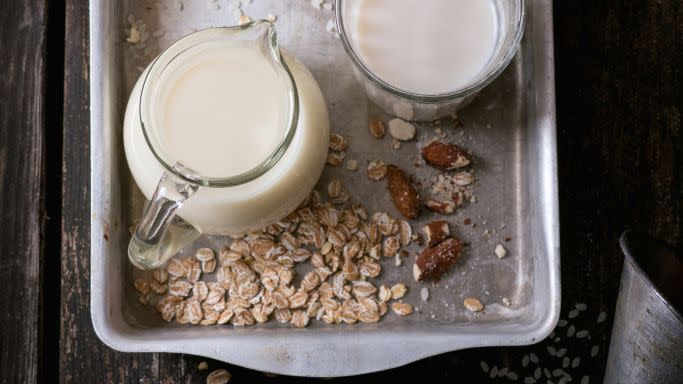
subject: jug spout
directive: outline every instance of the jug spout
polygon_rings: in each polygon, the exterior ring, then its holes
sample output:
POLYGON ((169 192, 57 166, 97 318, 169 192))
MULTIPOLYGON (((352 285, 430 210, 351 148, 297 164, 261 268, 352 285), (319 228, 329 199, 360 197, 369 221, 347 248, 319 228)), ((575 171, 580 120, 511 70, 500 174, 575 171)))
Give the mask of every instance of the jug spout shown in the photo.
POLYGON ((276 28, 272 22, 268 20, 256 20, 240 26, 242 27, 239 38, 252 44, 270 61, 275 65, 279 66, 283 66, 280 53, 279 45, 278 45, 276 28))

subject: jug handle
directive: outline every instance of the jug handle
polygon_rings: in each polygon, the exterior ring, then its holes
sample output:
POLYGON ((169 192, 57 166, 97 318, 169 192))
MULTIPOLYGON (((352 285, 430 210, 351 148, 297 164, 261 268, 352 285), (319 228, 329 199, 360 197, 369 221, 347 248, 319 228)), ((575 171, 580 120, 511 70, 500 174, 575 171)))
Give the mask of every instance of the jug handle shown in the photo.
POLYGON ((128 246, 128 255, 131 262, 138 268, 147 270, 159 267, 174 255, 180 248, 191 243, 199 237, 200 233, 189 224, 174 219, 177 211, 187 199, 191 197, 198 189, 198 185, 180 179, 171 172, 167 171, 162 176, 152 198, 148 204, 143 215, 138 224, 128 246))

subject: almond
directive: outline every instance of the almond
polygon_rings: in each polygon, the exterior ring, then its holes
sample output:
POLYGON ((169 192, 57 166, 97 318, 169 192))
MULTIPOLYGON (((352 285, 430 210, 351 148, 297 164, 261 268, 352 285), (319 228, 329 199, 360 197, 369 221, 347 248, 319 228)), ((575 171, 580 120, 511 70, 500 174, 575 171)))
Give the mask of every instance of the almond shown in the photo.
POLYGON ((422 228, 426 236, 426 240, 429 247, 433 247, 445 239, 450 235, 449 230, 449 224, 444 220, 437 220, 429 223, 422 228))
POLYGON ((422 155, 429 165, 440 170, 450 170, 467 166, 471 160, 469 154, 459 147, 453 144, 434 141, 422 149, 422 155))
POLYGON ((420 201, 418 193, 405 172, 399 168, 393 165, 387 165, 387 188, 398 211, 407 218, 414 219, 418 217, 420 209, 420 201))
POLYGON ((448 271, 449 268, 456 263, 460 255, 462 247, 461 241, 456 238, 448 238, 437 245, 433 247, 426 248, 419 254, 413 267, 414 277, 416 281, 420 281, 434 279, 438 278, 448 271))
POLYGON ((455 203, 451 201, 443 201, 430 198, 426 203, 427 208, 432 211, 441 214, 452 214, 455 208, 455 203))

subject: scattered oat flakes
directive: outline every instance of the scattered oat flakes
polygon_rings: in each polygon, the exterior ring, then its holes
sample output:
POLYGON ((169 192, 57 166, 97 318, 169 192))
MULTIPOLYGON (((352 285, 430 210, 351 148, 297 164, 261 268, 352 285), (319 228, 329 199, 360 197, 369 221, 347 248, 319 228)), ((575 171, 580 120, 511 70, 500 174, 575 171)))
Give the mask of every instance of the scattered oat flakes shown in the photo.
POLYGON ((495 254, 498 258, 499 259, 501 259, 505 257, 507 253, 506 249, 501 244, 497 244, 494 250, 495 254))
POLYGON ((301 310, 296 310, 292 315, 291 324, 298 328, 302 328, 307 326, 309 322, 309 317, 305 311, 301 310))
POLYGON ((361 297, 367 297, 373 295, 378 290, 375 286, 368 282, 364 281, 357 281, 353 283, 352 293, 358 298, 361 297))
POLYGON ((400 266, 402 265, 402 261, 401 257, 399 253, 396 253, 395 258, 395 266, 399 267, 400 266))
POLYGON ((329 149, 336 151, 344 151, 349 148, 349 143, 348 139, 337 133, 331 133, 330 136, 329 145, 329 149))
POLYGON ((484 306, 481 302, 481 301, 476 298, 472 297, 464 299, 464 305, 467 310, 474 312, 478 312, 482 310, 483 310, 484 306))
POLYGON ((208 363, 205 361, 203 361, 198 364, 197 368, 199 371, 203 371, 208 369, 208 363))
POLYGON ((347 169, 352 172, 357 170, 358 168, 358 164, 357 160, 353 159, 351 159, 347 161, 347 169))
POLYGON ((201 264, 201 268, 202 272, 207 273, 213 273, 215 270, 216 265, 216 261, 217 260, 214 259, 207 261, 202 261, 201 264))
POLYGON ((385 129, 383 121, 382 121, 378 119, 372 119, 369 124, 369 128, 371 133, 376 139, 380 139, 384 137, 385 133, 385 129))
POLYGON ((345 152, 332 152, 332 151, 328 153, 326 163, 333 166, 338 166, 342 164, 345 157, 345 152))
POLYGON ((200 261, 209 261, 214 259, 215 254, 213 250, 209 248, 199 248, 195 253, 195 257, 200 261))
POLYGON ((421 290, 421 297, 423 301, 427 301, 429 297, 429 292, 427 288, 425 287, 424 286, 421 290))
POLYGON ((380 160, 373 160, 369 162, 367 169, 367 175, 371 180, 376 181, 382 180, 386 176, 387 172, 387 168, 386 163, 380 160))
MULTIPOLYGON (((346 193, 340 183, 333 181, 329 186, 330 201, 324 203, 321 194, 315 191, 298 210, 283 220, 265 229, 233 240, 229 246, 222 247, 217 258, 215 251, 209 248, 197 250, 194 256, 181 256, 171 259, 164 269, 154 270, 151 281, 139 280, 135 287, 150 294, 140 296, 140 301, 155 306, 165 321, 206 325, 230 323, 235 326, 247 326, 267 321, 271 318, 297 326, 305 326, 313 318, 329 323, 377 322, 388 310, 387 299, 404 297, 406 287, 402 284, 394 287, 393 291, 387 287, 378 289, 368 280, 379 276, 382 267, 376 261, 384 251, 401 261, 400 247, 413 241, 409 222, 396 220, 383 212, 373 214, 371 220, 366 210, 358 204, 338 208, 330 204, 346 193), (293 285, 295 264, 310 261, 314 269, 303 276, 298 286, 293 285), (208 274, 215 273, 215 283, 200 280, 202 271, 208 274), (160 295, 159 299, 155 298, 149 301, 151 295, 160 295)), ((214 280, 207 275, 207 281, 214 280)))
POLYGON ((396 314, 400 316, 405 316, 413 313, 413 309, 411 305, 406 303, 400 302, 395 302, 391 304, 392 311, 396 314))
POLYGON ((168 279, 168 273, 165 269, 161 268, 158 268, 153 271, 153 279, 157 282, 161 284, 167 283, 168 279))
POLYGON ((149 294, 151 289, 149 283, 145 280, 141 278, 139 278, 134 281, 134 285, 137 291, 142 294, 145 295, 149 294))
POLYGON ((412 236, 412 228, 409 222, 405 220, 400 220, 399 223, 399 235, 402 247, 403 246, 407 246, 410 244, 412 236))
POLYGON ((388 286, 384 285, 382 285, 379 290, 378 297, 381 302, 385 302, 390 300, 392 298, 392 294, 391 290, 388 286))
POLYGON ((394 139, 394 141, 392 143, 392 149, 397 150, 399 150, 402 146, 402 144, 400 140, 394 139))
POLYGON ((185 266, 181 261, 181 260, 177 258, 172 258, 174 259, 169 260, 166 267, 168 274, 175 277, 183 277, 187 274, 187 270, 185 266))
POLYGON ((333 179, 328 185, 328 195, 330 199, 334 199, 342 194, 344 190, 341 181, 338 179, 333 179))
POLYGON ((412 120, 414 116, 414 111, 412 105, 409 103, 404 101, 400 101, 393 104, 392 109, 395 115, 400 118, 404 120, 412 120))
POLYGON ((407 291, 407 289, 406 285, 402 283, 394 284, 391 288, 392 299, 396 300, 400 299, 404 297, 407 291))
POLYGON ((506 306, 510 306, 511 304, 510 300, 508 299, 510 298, 504 297, 503 297, 501 301, 502 301, 502 303, 506 306))
POLYGON ((408 141, 414 139, 416 129, 414 125, 399 118, 395 118, 390 120, 388 124, 389 128, 389 132, 391 136, 398 140, 403 141, 408 141))

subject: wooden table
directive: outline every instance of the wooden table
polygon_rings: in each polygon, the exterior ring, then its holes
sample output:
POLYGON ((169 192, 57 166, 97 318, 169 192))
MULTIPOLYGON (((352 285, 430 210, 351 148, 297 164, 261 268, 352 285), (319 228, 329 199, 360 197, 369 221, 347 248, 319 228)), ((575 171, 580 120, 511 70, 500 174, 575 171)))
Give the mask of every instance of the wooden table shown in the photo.
MULTIPOLYGON (((0 7, 0 66, 2 73, 0 92, 0 284, 0 376, 3 382, 30 383, 34 382, 119 383, 202 383, 206 374, 195 369, 202 358, 181 355, 117 353, 102 344, 94 334, 89 315, 89 188, 88 3, 71 0, 27 0, 0 7)), ((575 382, 589 374, 592 383, 601 383, 622 262, 617 237, 626 228, 635 228, 679 246, 683 241, 683 163, 682 100, 683 4, 677 0, 636 0, 632 1, 558 1, 555 5, 555 26, 561 218, 563 319, 578 301, 589 307, 571 322, 591 333, 591 340, 564 337, 565 330, 557 331, 569 356, 588 356, 592 344, 600 347, 596 358, 584 357, 578 368, 571 370, 575 382), (607 322, 598 325, 595 320, 601 310, 608 313, 607 322)), ((533 346, 513 348, 488 348, 449 353, 386 372, 364 376, 358 381, 395 380, 411 374, 452 382, 470 376, 469 382, 489 382, 479 362, 515 369, 521 378, 533 374, 533 367, 521 368, 523 356, 534 351, 550 369, 560 365, 561 359, 548 357, 549 340, 533 346)), ((226 367, 233 375, 233 382, 299 382, 315 381, 271 376, 209 360, 209 368, 226 367)))

